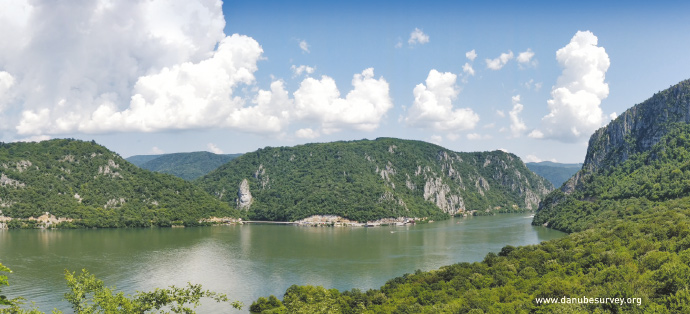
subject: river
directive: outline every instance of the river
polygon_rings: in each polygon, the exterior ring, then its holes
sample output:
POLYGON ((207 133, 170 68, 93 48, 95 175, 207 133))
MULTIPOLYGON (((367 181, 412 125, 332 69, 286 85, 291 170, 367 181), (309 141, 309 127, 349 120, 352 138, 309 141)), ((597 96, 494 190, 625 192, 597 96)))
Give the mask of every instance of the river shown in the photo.
MULTIPOLYGON (((189 282, 202 284, 204 288, 228 294, 230 299, 243 301, 245 313, 253 301, 262 296, 275 295, 282 299, 282 295, 290 285, 319 285, 340 290, 380 288, 388 279, 418 270, 430 270, 454 263, 481 261, 488 252, 497 252, 506 245, 529 245, 564 236, 564 233, 542 227, 531 226, 530 214, 502 214, 494 216, 458 218, 426 224, 400 227, 306 227, 287 225, 266 225, 258 224, 189 228, 116 229, 82 230, 0 230, 0 262, 14 271, 8 275, 11 285, 1 289, 8 297, 21 296, 36 303, 42 311, 50 312, 54 307, 70 312, 63 295, 67 290, 64 279, 64 271, 86 269, 104 281, 106 285, 130 293, 173 285, 182 286, 189 282)), ((198 313, 216 312, 221 309, 215 304, 203 304, 198 313)))

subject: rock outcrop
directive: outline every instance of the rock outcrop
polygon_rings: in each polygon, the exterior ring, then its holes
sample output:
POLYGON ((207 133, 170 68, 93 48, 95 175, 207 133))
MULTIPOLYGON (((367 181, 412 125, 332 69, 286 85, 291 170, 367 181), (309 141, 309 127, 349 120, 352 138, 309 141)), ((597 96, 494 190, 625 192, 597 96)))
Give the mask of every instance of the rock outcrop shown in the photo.
POLYGON ((199 180, 198 184, 211 194, 239 209, 247 210, 249 219, 293 221, 313 215, 335 215, 358 221, 367 221, 390 217, 426 217, 467 212, 508 211, 534 209, 541 198, 553 188, 549 182, 531 172, 517 156, 501 151, 469 153, 455 152, 430 143, 388 138, 381 138, 374 141, 367 140, 300 145, 295 147, 269 147, 242 155, 199 180), (224 193, 231 186, 240 187, 237 193, 224 193))
POLYGON ((251 206, 252 200, 253 200, 252 195, 249 189, 249 184, 246 178, 241 182, 237 195, 237 208, 247 210, 251 206))

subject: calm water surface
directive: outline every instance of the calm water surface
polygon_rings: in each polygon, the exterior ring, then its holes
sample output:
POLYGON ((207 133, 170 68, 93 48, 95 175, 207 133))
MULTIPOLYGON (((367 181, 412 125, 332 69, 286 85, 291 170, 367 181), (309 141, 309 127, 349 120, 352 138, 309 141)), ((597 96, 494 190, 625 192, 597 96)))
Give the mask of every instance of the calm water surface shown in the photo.
MULTIPOLYGON (((128 293, 175 285, 182 286, 189 282, 202 284, 204 288, 228 294, 231 299, 243 301, 246 310, 257 297, 274 294, 280 298, 290 284, 317 285, 341 290, 378 288, 391 278, 418 270, 430 270, 454 263, 481 261, 488 252, 497 252, 505 245, 526 245, 561 237, 564 233, 541 227, 531 226, 529 214, 503 214, 496 216, 461 218, 415 226, 362 228, 338 227, 305 227, 278 225, 243 225, 189 228, 86 230, 0 230, 0 262, 14 271, 9 275, 10 286, 2 289, 8 296, 22 296, 38 305, 41 310, 49 312, 53 308, 68 310, 68 305, 62 298, 67 290, 64 279, 64 271, 86 269, 111 286, 128 293)), ((205 304, 198 312, 217 312, 221 310, 216 304, 205 304)))

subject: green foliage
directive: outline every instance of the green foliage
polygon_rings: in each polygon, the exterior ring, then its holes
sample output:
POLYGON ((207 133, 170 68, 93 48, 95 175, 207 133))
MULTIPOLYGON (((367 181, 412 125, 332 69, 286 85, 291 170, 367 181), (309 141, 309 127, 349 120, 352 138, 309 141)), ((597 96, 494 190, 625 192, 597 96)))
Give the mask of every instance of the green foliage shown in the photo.
MULTIPOLYGON (((229 308, 242 309, 242 302, 230 301, 226 295, 204 289, 199 285, 188 284, 184 289, 173 286, 148 292, 137 292, 134 296, 126 295, 122 292, 114 292, 115 288, 106 287, 103 282, 83 269, 79 275, 74 272, 66 271, 65 276, 70 292, 65 293, 65 298, 71 305, 75 314, 91 314, 100 313, 111 314, 120 313, 124 314, 141 313, 181 313, 192 314, 203 298, 207 298, 219 303, 227 303, 229 308)), ((9 305, 9 307, 0 307, 0 314, 45 314, 35 309, 26 310, 20 307, 22 299, 7 300, 4 296, 0 296, 0 305, 9 305)), ((0 276, 0 285, 8 285, 6 276, 0 276)), ((0 272, 10 272, 8 268, 0 264, 0 272)), ((63 313, 54 309, 53 314, 63 313)))
POLYGON ((615 167, 603 168, 593 173, 586 173, 583 185, 568 195, 558 189, 545 198, 539 211, 535 216, 534 224, 542 224, 548 222, 550 227, 568 232, 584 230, 604 220, 625 218, 649 209, 656 202, 690 196, 690 125, 683 123, 668 126, 668 132, 650 150, 629 156, 627 160, 615 167))
POLYGON ((104 283, 85 270, 79 274, 66 272, 65 278, 70 289, 65 295, 65 299, 71 304, 74 311, 80 314, 105 313, 150 313, 155 310, 161 313, 193 313, 202 298, 209 298, 220 303, 228 303, 230 308, 241 309, 242 305, 238 301, 230 302, 226 295, 202 289, 200 285, 189 284, 186 288, 180 288, 173 286, 163 289, 156 289, 150 292, 139 292, 133 297, 120 292, 115 293, 112 288, 105 287, 104 283), (169 312, 160 310, 169 308, 169 312))
POLYGON ((156 155, 132 156, 126 159, 141 168, 156 172, 171 174, 186 180, 193 180, 206 174, 212 171, 231 160, 242 154, 216 154, 208 152, 192 152, 190 153, 179 153, 156 155))
MULTIPOLYGON (((8 279, 6 275, 0 275, 0 287, 5 286, 9 286, 8 279)), ((0 300, 0 305, 11 305, 11 301, 7 299, 5 295, 0 294, 0 300)), ((3 272, 11 273, 11 270, 5 266, 0 263, 0 274, 5 273, 3 272)), ((3 291, 0 288, 0 293, 3 291)))
MULTIPOLYGON (((432 219, 441 219, 448 216, 436 206, 436 194, 424 195, 427 188, 445 189, 446 203, 453 194, 461 199, 467 211, 526 210, 525 194, 528 189, 538 196, 551 188, 550 184, 527 169, 517 156, 499 151, 474 153, 457 153, 429 143, 388 138, 380 138, 374 141, 367 140, 304 145, 293 147, 266 148, 242 155, 196 181, 199 186, 232 206, 237 205, 237 191, 242 181, 247 179, 253 199, 248 215, 251 219, 292 221, 319 214, 332 214, 359 221, 366 221, 389 217, 428 217, 432 219)), ((455 199, 455 209, 462 207, 455 199)))
MULTIPOLYGON (((39 217, 47 212, 58 217, 73 218, 74 222, 58 225, 64 227, 144 227, 169 225, 170 221, 195 221, 212 216, 223 217, 239 217, 240 213, 184 180, 168 175, 155 173, 137 168, 106 148, 90 142, 61 139, 32 143, 0 143, 0 175, 3 179, 0 188, 0 201, 3 215, 15 218, 39 217)), ((35 222, 14 220, 8 223, 9 228, 35 227, 35 222)))
POLYGON ((575 233, 563 238, 529 246, 519 247, 506 246, 497 254, 489 253, 482 262, 453 264, 430 272, 421 271, 392 279, 379 289, 362 293, 357 290, 342 292, 307 286, 294 286, 287 290, 282 303, 287 313, 312 310, 323 313, 332 308, 343 313, 583 313, 685 313, 689 310, 690 257, 690 197, 653 203, 645 210, 622 219, 603 221, 585 231, 575 233), (635 301, 631 304, 536 304, 535 298, 560 298, 565 297, 617 298, 640 298, 640 305, 635 301))

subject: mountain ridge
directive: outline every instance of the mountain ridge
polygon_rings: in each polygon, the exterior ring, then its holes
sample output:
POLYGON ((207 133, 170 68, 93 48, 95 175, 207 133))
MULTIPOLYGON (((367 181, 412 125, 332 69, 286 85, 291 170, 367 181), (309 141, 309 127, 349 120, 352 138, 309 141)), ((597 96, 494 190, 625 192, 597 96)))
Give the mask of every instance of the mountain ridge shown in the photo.
POLYGON ((536 209, 539 199, 553 187, 549 182, 531 172, 516 155, 503 152, 458 153, 430 143, 390 138, 379 138, 374 140, 347 141, 308 144, 291 147, 268 147, 242 155, 194 182, 210 193, 229 204, 246 210, 252 219, 281 220, 296 220, 318 214, 332 214, 360 221, 415 215, 419 217, 466 212, 489 212, 496 210, 536 209))
POLYGON ((155 155, 139 155, 131 156, 126 159, 141 168, 156 172, 171 174, 186 180, 190 181, 202 176, 214 170, 223 164, 243 154, 218 154, 202 151, 197 152, 175 153, 155 155))

